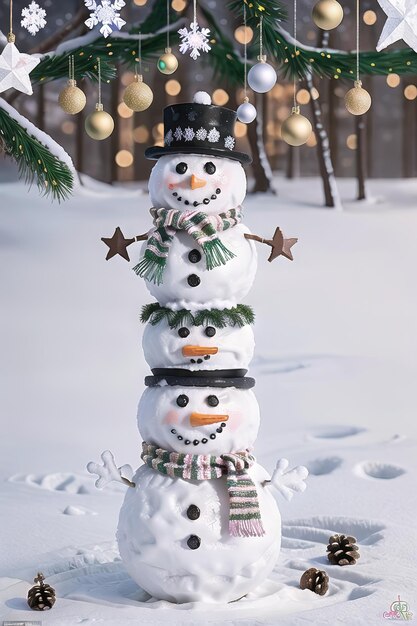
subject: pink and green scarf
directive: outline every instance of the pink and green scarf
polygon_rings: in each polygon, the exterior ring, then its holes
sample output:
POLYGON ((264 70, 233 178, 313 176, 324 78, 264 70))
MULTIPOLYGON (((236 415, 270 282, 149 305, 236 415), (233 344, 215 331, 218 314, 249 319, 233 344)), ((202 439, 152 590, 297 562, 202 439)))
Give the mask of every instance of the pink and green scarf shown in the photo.
POLYGON ((249 537, 261 536, 265 534, 261 518, 257 491, 254 483, 246 471, 255 462, 255 458, 247 451, 216 456, 171 452, 160 448, 154 445, 143 442, 141 458, 146 465, 172 478, 181 478, 187 480, 202 480, 219 478, 226 474, 227 479, 226 483, 229 497, 229 531, 232 536, 249 537))
POLYGON ((241 221, 242 215, 240 207, 218 214, 207 214, 201 211, 183 211, 179 210, 153 207, 150 211, 155 228, 148 238, 145 253, 141 261, 133 268, 136 273, 149 281, 159 284, 163 282, 163 274, 172 242, 175 234, 179 230, 183 230, 191 236, 201 248, 205 256, 207 270, 224 264, 236 255, 226 247, 218 237, 218 233, 232 227, 241 221))

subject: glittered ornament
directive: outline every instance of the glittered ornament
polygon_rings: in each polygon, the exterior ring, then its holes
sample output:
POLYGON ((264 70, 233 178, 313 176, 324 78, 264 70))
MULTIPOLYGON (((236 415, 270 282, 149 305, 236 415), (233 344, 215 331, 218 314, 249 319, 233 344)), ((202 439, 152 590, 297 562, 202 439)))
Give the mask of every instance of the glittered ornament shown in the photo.
POLYGON ((98 103, 95 110, 85 119, 85 129, 87 133, 92 139, 99 140, 103 140, 109 137, 113 131, 114 127, 114 121, 110 114, 103 110, 103 104, 98 103))
POLYGON ((247 76, 248 83, 252 90, 258 93, 265 93, 271 90, 276 83, 277 77, 275 70, 271 65, 266 62, 266 57, 263 55, 259 57, 259 62, 252 66, 248 73, 248 78, 247 76))
POLYGON ((345 105, 348 112, 354 115, 361 115, 367 112, 371 106, 372 100, 370 95, 362 86, 362 82, 358 80, 354 82, 354 87, 347 92, 345 96, 345 105))
POLYGON ((72 79, 69 79, 66 87, 60 92, 58 100, 60 107, 68 114, 74 115, 78 113, 83 110, 86 104, 86 97, 84 93, 80 88, 76 86, 76 81, 72 79))
POLYGON ((178 61, 175 55, 172 53, 171 48, 167 47, 164 53, 159 58, 157 64, 158 69, 162 74, 169 75, 174 73, 178 67, 178 61))
POLYGON ((136 74, 134 80, 126 89, 123 95, 123 100, 127 107, 136 112, 141 112, 149 108, 153 100, 153 92, 147 84, 143 82, 143 78, 141 74, 136 74))
POLYGON ((343 9, 337 0, 319 0, 315 5, 312 12, 313 22, 320 28, 327 31, 336 28, 341 22, 343 18, 343 9))
POLYGON ((296 106, 292 108, 292 113, 283 123, 281 127, 281 135, 283 140, 288 144, 295 147, 301 146, 306 143, 310 136, 312 131, 312 127, 310 122, 307 118, 300 114, 300 108, 296 106))
POLYGON ((238 107, 237 112, 237 117, 239 121, 243 123, 248 124, 255 120, 257 113, 255 106, 250 103, 248 97, 245 97, 244 102, 238 107))
POLYGON ((36 585, 31 588, 28 593, 27 602, 31 609, 41 611, 48 610, 52 608, 56 600, 55 591, 49 584, 45 583, 43 574, 39 572, 34 579, 36 585))

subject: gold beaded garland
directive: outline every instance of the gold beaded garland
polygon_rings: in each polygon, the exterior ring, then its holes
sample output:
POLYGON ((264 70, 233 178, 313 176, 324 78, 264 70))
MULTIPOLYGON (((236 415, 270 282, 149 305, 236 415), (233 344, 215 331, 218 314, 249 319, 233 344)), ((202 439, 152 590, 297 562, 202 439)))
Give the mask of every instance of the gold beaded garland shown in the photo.
POLYGON ((169 75, 175 72, 178 67, 178 60, 174 54, 172 53, 171 48, 167 47, 164 53, 159 58, 157 64, 158 69, 162 74, 169 75))
POLYGON ((103 105, 98 103, 95 110, 85 119, 85 129, 87 133, 92 139, 99 140, 103 140, 110 136, 114 128, 114 120, 110 114, 103 110, 103 105))
POLYGON ((140 112, 146 110, 151 104, 153 100, 153 92, 147 84, 143 82, 143 76, 140 74, 136 74, 134 80, 126 89, 123 96, 123 100, 127 107, 136 112, 140 112))
POLYGON ((371 106, 372 100, 370 95, 362 86, 362 82, 358 80, 354 82, 354 87, 347 92, 345 96, 345 105, 348 112, 354 115, 361 115, 367 112, 371 106))
POLYGON ((343 9, 337 0, 319 0, 315 5, 313 9, 312 15, 314 23, 320 28, 324 30, 330 30, 336 28, 341 22, 343 18, 343 9))
POLYGON ((72 79, 67 81, 67 85, 60 93, 58 99, 59 106, 68 114, 74 115, 83 110, 86 104, 86 97, 84 93, 80 88, 76 86, 76 81, 72 79))
POLYGON ((281 127, 281 137, 289 145, 296 147, 300 146, 306 143, 310 136, 312 131, 312 127, 310 121, 304 116, 300 114, 300 109, 298 106, 292 108, 292 113, 283 123, 281 127))

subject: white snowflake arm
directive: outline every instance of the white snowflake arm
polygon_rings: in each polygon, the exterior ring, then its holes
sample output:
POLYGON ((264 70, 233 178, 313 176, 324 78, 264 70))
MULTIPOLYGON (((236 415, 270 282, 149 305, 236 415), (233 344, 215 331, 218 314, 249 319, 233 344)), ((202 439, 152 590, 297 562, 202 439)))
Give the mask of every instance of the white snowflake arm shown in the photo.
POLYGON ((90 461, 87 465, 87 469, 89 473, 98 475, 98 479, 96 480, 95 485, 98 489, 104 488, 109 482, 114 481, 122 483, 134 488, 136 484, 123 475, 127 475, 132 478, 132 469, 130 465, 124 465, 118 468, 116 466, 114 457, 110 450, 106 450, 100 455, 103 462, 102 466, 101 464, 90 461))
POLYGON ((271 480, 264 481, 264 485, 275 487, 286 500, 290 501, 292 498, 295 492, 303 492, 306 488, 305 480, 309 473, 306 467, 302 466, 298 466, 292 469, 287 471, 289 465, 289 461, 283 458, 278 460, 276 467, 272 475, 271 480))

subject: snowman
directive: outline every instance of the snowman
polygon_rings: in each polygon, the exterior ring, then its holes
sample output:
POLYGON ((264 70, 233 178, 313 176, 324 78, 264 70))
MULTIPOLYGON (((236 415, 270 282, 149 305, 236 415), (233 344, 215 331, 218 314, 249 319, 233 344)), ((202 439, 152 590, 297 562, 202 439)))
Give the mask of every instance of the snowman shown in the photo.
POLYGON ((89 462, 88 472, 99 475, 95 485, 100 489, 113 479, 129 486, 120 513, 117 538, 123 564, 135 582, 153 597, 177 603, 200 601, 210 603, 237 601, 263 583, 277 563, 281 540, 281 521, 273 490, 290 499, 295 492, 304 490, 308 472, 303 466, 288 470, 288 461, 280 458, 271 477, 252 454, 260 423, 259 407, 252 389, 256 381, 246 375, 253 352, 252 309, 239 303, 253 284, 257 263, 254 240, 269 244, 272 249, 269 261, 281 254, 292 260, 291 247, 297 239, 285 239, 278 228, 270 241, 253 234, 243 225, 241 204, 246 194, 246 179, 242 164, 250 162, 249 156, 235 150, 234 127, 236 112, 212 105, 208 95, 200 91, 191 103, 171 105, 164 110, 165 146, 148 148, 145 155, 156 160, 149 182, 154 226, 148 233, 127 239, 118 227, 112 238, 102 239, 109 246, 108 259, 118 253, 129 261, 127 247, 135 241, 144 241, 139 261, 134 268, 157 301, 143 308, 141 321, 148 322, 143 337, 144 355, 154 375, 145 377, 146 388, 138 406, 138 429, 143 440, 140 466, 132 478, 131 466, 117 467, 111 451, 102 452, 102 463, 89 462))
POLYGON ((235 307, 251 289, 257 269, 257 256, 254 240, 271 245, 270 262, 280 254, 292 260, 291 247, 297 242, 297 238, 285 239, 278 227, 271 240, 252 234, 243 223, 242 203, 246 195, 247 183, 243 165, 252 162, 247 154, 235 150, 234 127, 237 113, 227 108, 212 105, 210 96, 204 92, 196 92, 193 102, 170 105, 164 109, 164 146, 149 147, 145 152, 146 157, 157 160, 149 178, 149 192, 152 205, 150 212, 153 219, 153 227, 148 233, 126 239, 118 226, 112 238, 101 238, 109 248, 107 260, 118 254, 129 260, 127 246, 136 241, 144 240, 139 261, 133 269, 137 274, 146 279, 146 286, 161 306, 174 310, 185 309, 192 310, 235 307))

